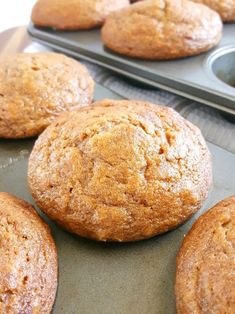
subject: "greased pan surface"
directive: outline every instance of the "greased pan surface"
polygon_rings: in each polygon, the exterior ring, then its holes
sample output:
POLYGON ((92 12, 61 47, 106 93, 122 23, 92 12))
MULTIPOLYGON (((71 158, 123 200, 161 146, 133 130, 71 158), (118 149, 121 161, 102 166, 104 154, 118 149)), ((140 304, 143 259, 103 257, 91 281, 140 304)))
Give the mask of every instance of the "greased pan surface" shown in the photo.
POLYGON ((170 61, 145 61, 124 57, 114 53, 104 47, 100 38, 100 30, 65 32, 57 31, 52 29, 38 28, 31 24, 28 27, 29 34, 37 40, 46 44, 53 48, 74 56, 83 58, 130 77, 153 86, 161 88, 203 103, 235 115, 235 81, 232 81, 235 77, 235 67, 231 68, 234 73, 226 73, 231 71, 229 66, 227 66, 228 53, 234 64, 235 48, 235 23, 233 24, 226 24, 224 27, 223 36, 220 45, 208 52, 198 56, 170 61), (219 57, 220 59, 219 66, 214 64, 219 57), (227 77, 231 77, 233 79, 227 82, 227 77), (223 72, 221 78, 221 71, 223 72))
MULTIPOLYGON (((187 223, 175 230, 163 235, 141 242, 125 244, 106 244, 98 243, 77 237, 66 232, 47 219, 47 222, 51 225, 58 250, 59 258, 59 287, 53 313, 60 314, 157 314, 175 314, 174 286, 175 258, 184 236, 198 215, 222 199, 235 193, 235 155, 219 148, 214 145, 208 144, 213 156, 214 180, 214 187, 203 209, 187 223)), ((33 203, 27 185, 27 164, 29 155, 35 139, 11 141, 0 140, 0 191, 6 191, 33 203)), ((95 99, 110 98, 117 98, 117 96, 105 88, 97 86, 95 99)))

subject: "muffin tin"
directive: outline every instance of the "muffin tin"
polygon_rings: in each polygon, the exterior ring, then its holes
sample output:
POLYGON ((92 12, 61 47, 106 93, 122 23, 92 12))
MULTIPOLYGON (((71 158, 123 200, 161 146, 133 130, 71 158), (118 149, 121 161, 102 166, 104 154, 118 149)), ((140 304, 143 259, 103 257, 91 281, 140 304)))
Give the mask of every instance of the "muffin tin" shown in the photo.
MULTIPOLYGON (((174 287, 175 269, 175 257, 183 239, 192 224, 201 213, 222 199, 233 194, 235 190, 235 155, 223 150, 212 144, 208 144, 213 157, 214 179, 214 188, 204 206, 190 221, 178 228, 161 236, 157 236, 151 239, 135 243, 117 244, 108 244, 91 241, 72 235, 62 230, 44 216, 52 228, 58 250, 59 260, 59 286, 53 313, 60 314, 65 313, 74 314, 78 313, 89 314, 121 314, 147 314, 164 313, 171 314, 175 313, 174 287)), ((27 139, 23 140, 0 140, 0 191, 6 191, 33 203, 27 185, 27 165, 29 155, 34 143, 35 139, 27 139)), ((95 99, 114 98, 118 99, 119 97, 105 88, 97 86, 95 99)))
POLYGON ((128 58, 114 53, 104 47, 100 39, 100 30, 65 32, 44 28, 38 28, 31 24, 28 27, 29 34, 37 40, 55 49, 76 57, 80 57, 125 75, 129 77, 148 84, 177 94, 235 115, 235 24, 227 24, 224 26, 223 37, 219 46, 206 53, 193 57, 169 61, 146 61, 128 58))

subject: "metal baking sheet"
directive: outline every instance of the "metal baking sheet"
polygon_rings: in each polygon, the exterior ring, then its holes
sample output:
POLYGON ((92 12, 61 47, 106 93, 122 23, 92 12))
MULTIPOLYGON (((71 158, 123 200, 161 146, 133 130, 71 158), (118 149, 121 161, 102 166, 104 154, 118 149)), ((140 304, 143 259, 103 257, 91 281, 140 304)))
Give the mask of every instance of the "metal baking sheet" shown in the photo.
MULTIPOLYGON (((64 231, 39 212, 51 226, 58 250, 59 260, 59 286, 56 301, 53 312, 55 314, 153 314, 175 314, 174 284, 175 270, 175 258, 185 233, 189 230, 190 226, 201 213, 222 199, 235 193, 235 155, 234 155, 212 144, 208 144, 213 156, 214 180, 214 187, 202 210, 187 223, 175 230, 151 239, 134 243, 112 244, 99 243, 80 238, 64 231)), ((27 165, 29 154, 36 139, 28 139, 24 140, 0 140, 0 191, 6 191, 24 199, 34 204, 27 186, 27 165)), ((95 98, 100 99, 108 97, 113 98, 119 97, 105 88, 97 86, 95 98)))
MULTIPOLYGON (((103 66, 130 77, 153 86, 158 87, 216 108, 235 115, 235 88, 226 84, 216 76, 213 70, 213 62, 222 56, 235 51, 235 24, 227 24, 224 26, 223 37, 219 46, 209 52, 193 57, 170 61, 145 61, 123 57, 110 51, 103 46, 100 37, 100 29, 84 31, 65 32, 46 28, 38 28, 31 24, 28 27, 29 34, 38 41, 42 42, 53 48, 76 57, 80 57, 103 66)), ((235 62, 234 57, 235 53, 231 57, 233 63, 235 62)), ((222 62, 222 67, 220 72, 224 70, 222 62)))

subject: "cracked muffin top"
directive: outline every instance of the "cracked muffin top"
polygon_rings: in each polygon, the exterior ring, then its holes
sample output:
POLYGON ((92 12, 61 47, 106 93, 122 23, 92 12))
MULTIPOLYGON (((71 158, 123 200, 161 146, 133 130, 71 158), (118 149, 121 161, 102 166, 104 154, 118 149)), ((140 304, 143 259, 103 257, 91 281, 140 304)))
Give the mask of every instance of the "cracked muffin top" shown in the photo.
POLYGON ((18 53, 0 57, 0 138, 21 138, 34 136, 40 134, 61 112, 73 110, 82 106, 89 105, 93 98, 94 83, 90 75, 85 67, 76 61, 61 54, 48 52, 44 53, 18 53))
POLYGON ((109 48, 118 53, 131 57, 146 59, 172 59, 185 57, 195 55, 209 50, 220 42, 222 31, 222 23, 219 15, 205 5, 185 0, 148 0, 138 2, 117 12, 111 13, 106 20, 102 29, 102 42, 109 48))
POLYGON ((230 22, 235 21, 235 0, 193 0, 191 1, 202 3, 206 5, 212 9, 218 12, 224 22, 230 22))
POLYGON ((191 230, 185 238, 177 258, 176 284, 175 288, 177 305, 177 313, 188 314, 195 313, 199 314, 206 313, 226 313, 231 314, 235 312, 235 263, 234 259, 235 255, 235 195, 222 201, 200 217, 193 226, 191 230))
POLYGON ((57 254, 55 245, 48 226, 42 220, 37 214, 33 207, 28 203, 13 196, 6 193, 0 192, 0 288, 0 313, 16 314, 21 313, 50 314, 54 302, 57 286, 57 254))
POLYGON ((129 5, 129 0, 60 0, 38 0, 33 8, 31 18, 34 24, 38 26, 51 27, 58 29, 68 30, 83 29, 88 29, 96 27, 102 25, 106 17, 112 12, 120 9, 129 5))
POLYGON ((182 223, 195 213, 201 206, 208 193, 211 182, 211 157, 204 140, 199 129, 183 118, 172 109, 138 101, 124 101, 105 100, 95 103, 91 106, 63 115, 44 131, 37 141, 30 156, 28 177, 32 194, 39 207, 51 218, 68 230, 82 236, 103 241, 132 241, 148 238, 173 228, 182 223))

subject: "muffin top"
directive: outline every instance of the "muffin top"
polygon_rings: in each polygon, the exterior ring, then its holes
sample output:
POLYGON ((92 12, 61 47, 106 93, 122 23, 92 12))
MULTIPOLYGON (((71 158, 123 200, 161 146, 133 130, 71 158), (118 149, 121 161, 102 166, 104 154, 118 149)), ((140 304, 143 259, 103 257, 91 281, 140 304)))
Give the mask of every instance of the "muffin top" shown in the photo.
POLYGON ((52 308, 54 302, 57 286, 57 255, 56 248, 48 227, 36 213, 32 206, 24 201, 5 193, 0 192, 0 250, 1 254, 0 263, 0 313, 32 313, 49 314, 52 308))
POLYGON ((102 30, 102 40, 107 47, 119 53, 127 56, 148 59, 171 59, 184 57, 194 55, 208 50, 218 43, 221 37, 222 23, 218 14, 204 5, 185 0, 148 0, 138 2, 117 12, 111 13, 106 20, 102 30))
POLYGON ((43 131, 61 112, 73 110, 91 103, 93 96, 94 83, 90 75, 85 67, 76 61, 61 54, 42 52, 44 53, 18 53, 0 57, 0 137, 11 138, 15 138, 35 136, 43 131))
POLYGON ((125 101, 103 100, 88 107, 64 115, 47 128, 37 141, 30 157, 29 166, 29 182, 32 194, 40 208, 48 215, 69 230, 82 236, 104 241, 132 241, 147 238, 175 227, 190 217, 195 211, 199 209, 208 192, 211 181, 211 157, 204 140, 199 129, 184 119, 172 109, 138 101, 125 101))
POLYGON ((102 25, 107 15, 114 11, 118 10, 124 7, 129 5, 129 0, 61 0, 38 0, 33 8, 31 18, 34 24, 38 26, 42 26, 53 27, 59 29, 69 30, 76 29, 88 29, 96 27, 102 25))
POLYGON ((223 21, 228 22, 230 22, 235 21, 235 0, 193 0, 191 1, 202 3, 208 6, 219 13, 223 21))
POLYGON ((193 226, 191 230, 185 238, 182 246, 179 252, 177 259, 176 286, 175 286, 177 306, 177 313, 182 314, 201 313, 234 313, 235 309, 235 263, 234 259, 235 255, 235 195, 222 201, 199 218, 193 226))

